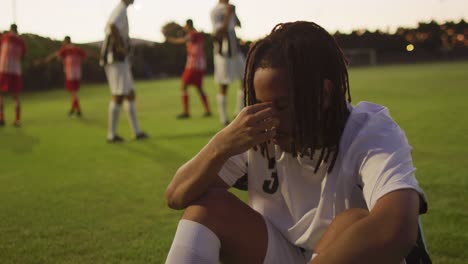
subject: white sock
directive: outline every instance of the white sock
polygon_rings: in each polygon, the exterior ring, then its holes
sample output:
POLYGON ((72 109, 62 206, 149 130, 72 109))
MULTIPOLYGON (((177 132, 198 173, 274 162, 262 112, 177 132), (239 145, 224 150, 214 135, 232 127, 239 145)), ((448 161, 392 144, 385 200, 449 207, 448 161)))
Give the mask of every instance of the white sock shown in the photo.
POLYGON ((133 101, 127 101, 126 108, 126 109, 128 116, 129 121, 135 135, 137 135, 142 132, 141 131, 138 125, 138 123, 136 115, 136 111, 135 102, 133 101))
POLYGON ((206 227, 196 222, 188 220, 182 219, 179 223, 172 245, 165 263, 168 264, 219 264, 219 255, 221 244, 219 239, 216 234, 206 227))
POLYGON ((224 125, 227 121, 226 104, 226 96, 222 94, 217 94, 217 101, 219 114, 220 122, 224 125))
POLYGON ((108 136, 107 134, 108 139, 112 139, 116 134, 117 127, 120 109, 120 105, 113 101, 111 101, 109 105, 108 116, 108 136))
POLYGON ((243 109, 245 105, 244 104, 244 91, 241 89, 239 89, 237 93, 237 99, 236 106, 234 114, 236 115, 243 109))

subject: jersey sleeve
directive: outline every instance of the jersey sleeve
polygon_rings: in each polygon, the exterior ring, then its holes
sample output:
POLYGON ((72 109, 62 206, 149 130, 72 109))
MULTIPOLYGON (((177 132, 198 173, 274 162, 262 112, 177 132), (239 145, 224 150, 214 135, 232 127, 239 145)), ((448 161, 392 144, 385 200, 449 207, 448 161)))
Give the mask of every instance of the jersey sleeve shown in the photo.
POLYGON ((408 189, 412 189, 419 193, 421 203, 420 208, 420 213, 425 213, 427 209, 427 205, 424 193, 419 186, 415 176, 416 169, 414 166, 411 154, 412 148, 409 144, 404 133, 398 125, 388 116, 377 117, 379 123, 384 125, 370 126, 367 132, 359 136, 361 142, 363 146, 359 170, 359 174, 363 184, 363 194, 369 209, 372 210, 378 200, 385 195, 396 190, 408 189))
POLYGON ((218 174, 223 181, 230 186, 233 186, 236 182, 236 181, 247 173, 247 152, 234 156, 227 160, 223 167, 221 169, 218 174))
POLYGON ((213 30, 213 32, 217 32, 220 28, 222 28, 224 20, 224 16, 225 16, 227 12, 225 8, 216 8, 212 13, 211 19, 213 30))
POLYGON ((118 21, 120 20, 123 15, 123 13, 121 9, 122 8, 118 8, 115 10, 114 11, 109 18, 108 23, 110 25, 114 24, 118 21))
POLYGON ((106 26, 106 33, 109 34, 111 33, 111 26, 121 20, 125 14, 126 9, 125 8, 122 4, 119 4, 113 11, 109 17, 106 26))

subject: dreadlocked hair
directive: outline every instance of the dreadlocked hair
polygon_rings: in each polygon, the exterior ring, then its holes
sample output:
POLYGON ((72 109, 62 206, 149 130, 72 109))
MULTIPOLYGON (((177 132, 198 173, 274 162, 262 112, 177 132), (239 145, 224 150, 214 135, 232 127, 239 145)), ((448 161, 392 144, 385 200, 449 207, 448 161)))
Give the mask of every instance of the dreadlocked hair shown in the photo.
MULTIPOLYGON (((290 121, 293 129, 292 134, 291 152, 294 157, 301 156, 308 156, 312 159, 316 150, 320 151, 319 157, 316 162, 315 173, 324 162, 328 167, 328 172, 332 171, 338 155, 340 140, 349 115, 348 104, 351 100, 347 68, 347 61, 341 49, 331 35, 324 29, 313 22, 297 21, 298 22, 282 23, 275 26, 269 35, 253 44, 247 56, 244 83, 245 105, 253 105, 257 103, 254 85, 254 76, 257 69, 262 68, 281 68, 286 70, 289 80, 293 87, 289 92, 289 107, 292 107, 290 121), (331 82, 331 89, 325 89, 323 83, 327 80, 331 82)), ((259 147, 263 154, 268 156, 267 144, 263 143, 259 147)))

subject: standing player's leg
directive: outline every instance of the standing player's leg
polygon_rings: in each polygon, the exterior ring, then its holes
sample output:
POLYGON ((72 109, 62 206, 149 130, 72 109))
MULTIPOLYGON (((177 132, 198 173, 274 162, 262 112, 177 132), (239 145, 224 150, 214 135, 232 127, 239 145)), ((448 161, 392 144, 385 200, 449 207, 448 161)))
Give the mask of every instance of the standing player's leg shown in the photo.
POLYGON ((5 125, 4 116, 4 106, 3 93, 4 92, 0 91, 0 126, 4 126, 5 125))
POLYGON ((190 82, 192 71, 189 69, 185 69, 182 75, 181 80, 181 95, 182 109, 183 109, 182 113, 177 115, 176 119, 185 119, 190 117, 189 108, 189 98, 187 90, 188 86, 190 82))
POLYGON ((11 89, 13 97, 15 110, 15 119, 14 126, 18 127, 21 126, 21 109, 20 96, 23 86, 22 80, 21 76, 15 75, 11 75, 9 79, 10 79, 10 81, 9 85, 11 89))
POLYGON ((75 115, 80 116, 81 116, 81 112, 78 95, 77 94, 79 90, 80 85, 80 81, 78 80, 67 80, 65 86, 66 84, 66 87, 71 96, 72 104, 71 111, 70 109, 69 115, 77 114, 75 115))
POLYGON ((72 99, 72 109, 76 115, 80 117, 81 115, 81 110, 79 100, 79 98, 77 94, 77 90, 73 90, 75 91, 71 91, 72 99))
POLYGON ((123 102, 123 96, 119 95, 113 95, 110 102, 109 106, 108 115, 108 132, 107 139, 109 143, 123 142, 123 138, 118 135, 117 132, 117 128, 120 110, 123 102))
POLYGON ((71 81, 66 79, 65 80, 65 86, 66 90, 70 93, 71 99, 71 107, 68 113, 68 114, 71 118, 73 116, 75 111, 74 102, 74 98, 71 87, 71 81))
POLYGON ((214 54, 214 76, 215 82, 219 84, 219 91, 216 98, 217 103, 218 107, 219 116, 221 124, 226 125, 230 124, 227 117, 226 106, 226 97, 228 86, 231 82, 232 79, 231 69, 230 65, 232 64, 232 60, 223 56, 219 54, 214 54))
POLYGON ((183 81, 182 80, 181 93, 181 99, 183 111, 175 118, 180 119, 185 119, 190 117, 189 110, 189 98, 187 90, 187 86, 189 86, 183 81))
POLYGON ((75 110, 75 112, 78 117, 80 117, 82 113, 81 114, 81 109, 78 95, 78 91, 77 90, 72 92, 73 101, 72 105, 73 103, 73 107, 75 110))
MULTIPOLYGON (((238 89, 237 94, 236 107, 234 113, 235 115, 239 114, 241 110, 245 107, 244 102, 244 90, 242 86, 238 89)), ((241 82, 242 84, 242 81, 241 82)))
POLYGON ((126 109, 131 127, 132 127, 135 137, 135 139, 139 140, 148 138, 148 136, 146 133, 142 132, 138 124, 138 122, 136 114, 136 110, 135 101, 136 95, 133 89, 132 89, 129 94, 125 96, 126 102, 127 100, 126 109))
POLYGON ((13 96, 15 111, 15 119, 14 126, 18 127, 21 126, 21 109, 20 96, 20 92, 13 92, 13 96))
POLYGON ((0 126, 4 126, 5 125, 4 112, 4 99, 3 101, 4 96, 8 90, 8 86, 6 82, 7 82, 6 76, 4 73, 0 73, 0 126))
POLYGON ((197 90, 199 94, 201 100, 205 111, 203 115, 205 117, 210 117, 212 114, 209 105, 207 96, 202 86, 197 86, 197 90))
POLYGON ((146 133, 142 132, 138 124, 135 101, 136 95, 134 89, 134 82, 129 63, 125 62, 123 63, 119 63, 119 79, 123 95, 126 101, 126 110, 131 127, 134 133, 134 138, 138 140, 145 139, 149 137, 146 133))
POLYGON ((107 77, 112 97, 109 104, 108 113, 108 124, 107 141, 110 143, 122 142, 123 138, 117 135, 117 127, 121 105, 123 101, 123 87, 121 79, 120 69, 121 67, 116 63, 114 64, 106 65, 104 69, 107 77))
POLYGON ((267 252, 268 244, 268 233, 266 224, 262 216, 225 189, 210 189, 204 196, 186 209, 176 231, 175 237, 166 261, 167 264, 180 263, 219 263, 220 258, 223 263, 263 263, 267 252))
POLYGON ((217 95, 217 99, 218 109, 220 117, 220 122, 225 126, 229 124, 228 117, 227 119, 226 104, 226 97, 228 86, 227 84, 220 84, 219 91, 219 92, 217 95))
POLYGON ((197 88, 197 90, 201 99, 204 109, 204 117, 208 117, 211 116, 211 111, 209 105, 207 96, 203 88, 203 84, 204 72, 202 71, 196 71, 195 74, 193 82, 197 88))

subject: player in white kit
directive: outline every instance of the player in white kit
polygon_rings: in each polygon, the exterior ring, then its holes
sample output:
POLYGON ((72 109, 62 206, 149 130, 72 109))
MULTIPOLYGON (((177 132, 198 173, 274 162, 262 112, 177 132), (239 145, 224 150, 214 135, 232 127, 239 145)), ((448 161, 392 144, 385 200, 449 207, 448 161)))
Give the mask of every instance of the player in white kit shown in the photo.
POLYGON ((172 209, 185 209, 165 263, 238 263, 417 263, 431 263, 426 253, 419 224, 419 215, 428 211, 425 196, 415 177, 410 146, 403 131, 390 116, 387 108, 368 102, 351 105, 346 58, 332 36, 319 26, 311 22, 299 22, 277 25, 268 36, 254 44, 248 54, 245 81, 247 105, 231 124, 216 134, 206 146, 192 159, 180 167, 166 191, 166 200, 172 209), (232 186, 245 188, 248 192, 249 204, 245 204, 227 190, 232 186))
POLYGON ((130 48, 129 26, 127 13, 127 9, 129 5, 133 4, 134 0, 121 0, 113 10, 107 22, 105 30, 106 36, 101 49, 101 58, 100 63, 104 68, 110 88, 112 97, 109 107, 108 114, 108 125, 107 142, 114 143, 122 142, 124 139, 117 134, 117 126, 121 107, 124 100, 127 102, 126 107, 131 127, 133 131, 136 140, 148 139, 148 135, 140 129, 136 113, 136 107, 135 102, 136 94, 134 90, 133 79, 129 58, 130 48))
MULTIPOLYGON (((211 19, 213 28, 214 66, 214 77, 215 81, 219 86, 219 92, 217 96, 217 101, 221 124, 226 125, 229 123, 226 111, 226 95, 228 87, 231 83, 237 80, 243 80, 245 64, 245 59, 243 55, 236 35, 235 28, 241 26, 240 21, 237 16, 235 10, 235 6, 229 3, 229 0, 220 0, 211 12, 211 19)), ((235 111, 237 115, 244 106, 243 102, 244 96, 243 88, 238 89, 237 100, 235 111)))

